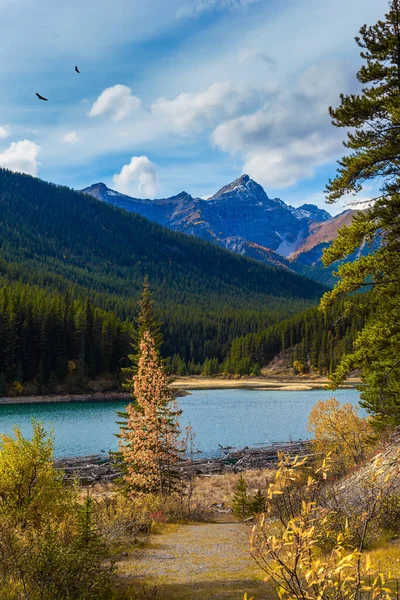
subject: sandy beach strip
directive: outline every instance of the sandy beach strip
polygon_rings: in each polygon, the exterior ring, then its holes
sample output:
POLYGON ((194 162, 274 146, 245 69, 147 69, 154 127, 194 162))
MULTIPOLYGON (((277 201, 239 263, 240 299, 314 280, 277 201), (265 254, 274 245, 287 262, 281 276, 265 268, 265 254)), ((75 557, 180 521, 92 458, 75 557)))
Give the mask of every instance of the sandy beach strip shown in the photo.
MULTIPOLYGON (((201 377, 177 377, 171 384, 173 388, 189 390, 214 389, 249 389, 268 390, 291 391, 304 391, 316 389, 324 389, 331 382, 326 378, 311 379, 287 378, 278 379, 268 378, 247 378, 237 379, 209 378, 201 377)), ((343 388, 353 388, 360 383, 359 379, 353 378, 340 387, 343 388)))

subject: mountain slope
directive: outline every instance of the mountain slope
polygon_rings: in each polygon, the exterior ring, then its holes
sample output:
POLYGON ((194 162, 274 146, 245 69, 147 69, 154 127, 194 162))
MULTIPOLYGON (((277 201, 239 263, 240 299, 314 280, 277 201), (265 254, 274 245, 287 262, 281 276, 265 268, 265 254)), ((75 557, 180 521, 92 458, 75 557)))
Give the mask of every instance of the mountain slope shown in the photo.
POLYGON ((222 188, 208 200, 194 198, 185 192, 166 199, 148 200, 136 199, 111 190, 101 183, 93 185, 81 191, 105 202, 146 217, 175 231, 183 232, 217 244, 223 247, 272 265, 288 266, 283 258, 293 250, 309 235, 310 225, 316 222, 323 222, 330 218, 329 213, 312 205, 304 205, 298 209, 288 206, 278 198, 270 199, 261 186, 244 174, 232 183, 222 188))
POLYGON ((212 229, 216 231, 220 230, 220 235, 235 235, 270 249, 284 256, 288 255, 287 248, 296 246, 308 233, 310 224, 316 220, 321 221, 329 219, 330 215, 325 211, 321 211, 316 206, 314 215, 302 207, 298 209, 288 206, 280 198, 270 199, 261 186, 247 176, 244 175, 232 183, 224 187, 206 201, 203 211, 205 219, 209 222, 212 229))
POLYGON ((135 214, 130 214, 100 202, 88 196, 29 177, 0 170, 0 203, 1 211, 0 230, 3 258, 24 258, 27 263, 35 261, 43 265, 51 265, 53 272, 68 274, 78 283, 94 280, 99 275, 103 282, 101 286, 113 293, 131 294, 146 273, 160 287, 178 291, 185 297, 192 295, 199 300, 203 288, 213 294, 231 294, 233 303, 238 296, 259 294, 316 300, 323 291, 321 287, 294 274, 264 266, 199 240, 170 231, 135 214))
MULTIPOLYGON (((323 250, 336 238, 338 230, 343 226, 350 224, 357 211, 347 210, 332 218, 328 212, 310 204, 305 204, 298 208, 291 207, 278 198, 270 199, 262 187, 245 174, 233 182, 223 187, 207 200, 194 198, 185 192, 170 198, 158 200, 145 200, 132 198, 109 189, 103 184, 96 184, 82 191, 110 204, 115 205, 146 217, 175 231, 180 231, 214 243, 234 252, 257 260, 266 264, 291 270, 326 285, 332 286, 335 282, 334 272, 338 265, 325 269, 321 261, 323 250)), ((360 254, 368 253, 371 248, 364 246, 348 260, 353 260, 360 254)))
MULTIPOLYGON (((339 229, 345 226, 350 226, 353 218, 358 212, 354 210, 346 210, 328 221, 324 223, 316 223, 310 226, 311 234, 304 241, 294 253, 289 256, 289 264, 294 271, 326 285, 333 286, 337 280, 333 274, 343 261, 337 262, 325 269, 321 259, 323 254, 323 250, 329 246, 337 236, 339 229)), ((372 244, 363 243, 355 252, 348 256, 345 262, 352 262, 360 256, 366 255, 378 247, 380 243, 380 239, 378 235, 372 244)))
POLYGON ((309 372, 324 375, 335 370, 344 355, 352 351, 354 341, 365 322, 368 312, 368 302, 365 294, 353 296, 352 300, 359 309, 347 314, 345 306, 346 300, 342 299, 334 304, 327 312, 322 312, 316 307, 311 308, 288 319, 272 325, 263 330, 234 339, 223 368, 225 372, 248 375, 265 367, 277 367, 276 371, 286 373, 293 368, 296 372, 305 373, 309 372))
POLYGON ((344 226, 350 226, 356 211, 352 210, 347 210, 335 216, 323 223, 316 223, 311 225, 310 230, 310 234, 300 245, 296 251, 289 256, 289 260, 296 261, 298 265, 310 265, 316 263, 321 260, 323 248, 327 247, 337 236, 338 231, 344 226))

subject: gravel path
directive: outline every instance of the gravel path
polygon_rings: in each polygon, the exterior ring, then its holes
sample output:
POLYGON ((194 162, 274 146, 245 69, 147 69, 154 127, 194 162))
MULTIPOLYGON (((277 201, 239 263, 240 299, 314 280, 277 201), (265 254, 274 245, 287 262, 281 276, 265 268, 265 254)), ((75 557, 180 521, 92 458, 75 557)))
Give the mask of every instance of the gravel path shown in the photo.
POLYGON ((126 577, 142 581, 151 586, 156 586, 158 591, 156 599, 175 600, 242 600, 246 590, 250 599, 253 595, 256 600, 265 600, 277 597, 262 580, 263 575, 255 564, 249 553, 249 527, 240 523, 221 523, 195 524, 171 526, 161 535, 153 536, 150 546, 141 550, 136 550, 120 563, 120 573, 126 577))

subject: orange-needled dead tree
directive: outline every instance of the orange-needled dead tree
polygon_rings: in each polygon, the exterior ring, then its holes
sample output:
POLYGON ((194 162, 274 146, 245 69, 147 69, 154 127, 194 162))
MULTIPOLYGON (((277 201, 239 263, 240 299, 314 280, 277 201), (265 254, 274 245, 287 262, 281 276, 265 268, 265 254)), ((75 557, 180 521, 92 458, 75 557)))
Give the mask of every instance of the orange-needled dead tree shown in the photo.
POLYGON ((137 371, 133 378, 134 388, 134 400, 127 408, 128 421, 126 427, 120 429, 120 450, 126 465, 125 479, 131 493, 159 493, 163 495, 169 495, 179 487, 179 478, 177 470, 182 450, 178 418, 181 412, 178 408, 162 363, 157 353, 154 340, 146 330, 140 343, 140 353, 137 371))

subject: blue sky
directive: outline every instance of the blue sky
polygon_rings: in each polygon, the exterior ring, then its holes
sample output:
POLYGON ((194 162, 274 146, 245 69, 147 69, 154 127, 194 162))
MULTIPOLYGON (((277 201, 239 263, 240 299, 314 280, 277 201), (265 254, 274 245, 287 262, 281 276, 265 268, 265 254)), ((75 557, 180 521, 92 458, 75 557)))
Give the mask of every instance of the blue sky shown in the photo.
MULTIPOLYGON (((332 127, 326 107, 337 104, 339 92, 357 92, 356 72, 361 62, 354 38, 363 23, 373 24, 386 13, 387 0, 153 0, 70 0, 61 4, 52 0, 0 0, 1 22, 0 49, 3 58, 0 73, 0 165, 79 189, 100 180, 117 190, 139 197, 166 197, 184 190, 196 196, 206 197, 245 172, 263 185, 269 197, 278 197, 296 206, 308 201, 325 207, 323 191, 327 179, 335 174, 335 162, 341 155, 344 132, 332 127), (47 103, 36 100, 35 91, 50 99, 47 103), (82 74, 73 72, 76 63, 82 74)), ((327 208, 333 213, 343 210, 343 202, 327 208)), ((361 200, 370 197, 372 189, 362 191, 361 200)))

